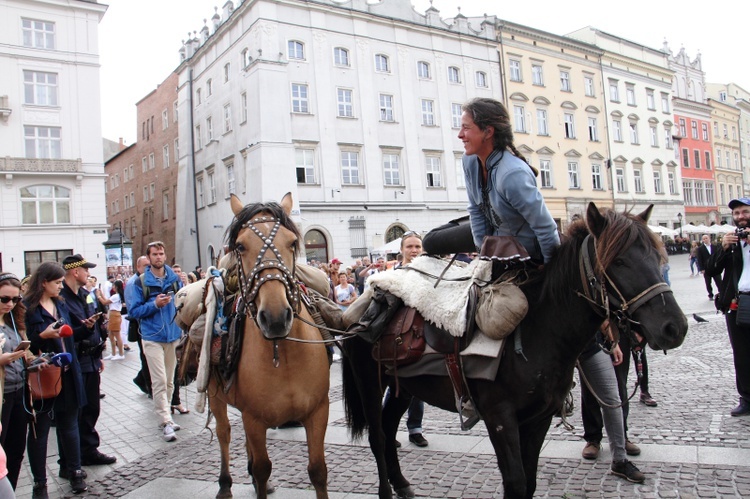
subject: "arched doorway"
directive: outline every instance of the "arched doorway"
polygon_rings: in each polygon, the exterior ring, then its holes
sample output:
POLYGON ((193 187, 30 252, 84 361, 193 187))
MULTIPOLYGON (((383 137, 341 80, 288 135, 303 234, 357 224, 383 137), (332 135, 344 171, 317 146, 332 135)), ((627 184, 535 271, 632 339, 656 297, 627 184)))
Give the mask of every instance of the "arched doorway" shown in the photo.
POLYGON ((314 260, 325 263, 329 262, 327 243, 325 235, 319 230, 315 229, 310 229, 305 235, 304 239, 306 258, 308 263, 310 263, 314 260))
POLYGON ((401 238, 404 233, 407 232, 407 228, 401 225, 395 224, 387 229, 385 236, 385 242, 387 243, 395 240, 401 238))

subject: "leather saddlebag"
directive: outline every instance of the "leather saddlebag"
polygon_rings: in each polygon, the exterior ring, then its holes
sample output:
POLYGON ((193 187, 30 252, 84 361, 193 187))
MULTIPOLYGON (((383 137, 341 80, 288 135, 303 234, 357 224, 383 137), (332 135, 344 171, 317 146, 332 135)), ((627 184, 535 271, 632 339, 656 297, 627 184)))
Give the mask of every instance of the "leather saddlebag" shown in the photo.
POLYGON ((388 365, 401 366, 412 364, 421 358, 424 353, 426 344, 423 331, 424 319, 414 308, 403 306, 395 314, 377 343, 373 347, 372 355, 374 359, 388 365))

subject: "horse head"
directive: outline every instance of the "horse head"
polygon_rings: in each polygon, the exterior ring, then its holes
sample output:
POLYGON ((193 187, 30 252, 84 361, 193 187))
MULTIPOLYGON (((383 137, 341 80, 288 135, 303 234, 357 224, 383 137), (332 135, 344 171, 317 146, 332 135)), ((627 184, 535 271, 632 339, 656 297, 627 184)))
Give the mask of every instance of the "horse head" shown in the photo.
POLYGON ((653 349, 672 349, 682 344, 688 329, 687 319, 677 303, 669 287, 663 280, 661 268, 666 261, 666 254, 663 243, 646 225, 654 205, 651 205, 639 215, 617 213, 611 210, 601 211, 591 202, 587 208, 586 223, 593 238, 594 255, 590 255, 595 278, 599 283, 603 306, 610 321, 615 323, 623 334, 631 330, 642 335, 653 349))
POLYGON ((289 215, 293 205, 291 193, 287 193, 280 203, 261 203, 244 206, 237 196, 232 195, 230 202, 235 218, 227 233, 227 243, 238 260, 239 290, 248 315, 253 318, 266 339, 275 340, 286 338, 291 329, 294 317, 299 308, 299 292, 294 273, 294 267, 298 251, 300 235, 289 215))

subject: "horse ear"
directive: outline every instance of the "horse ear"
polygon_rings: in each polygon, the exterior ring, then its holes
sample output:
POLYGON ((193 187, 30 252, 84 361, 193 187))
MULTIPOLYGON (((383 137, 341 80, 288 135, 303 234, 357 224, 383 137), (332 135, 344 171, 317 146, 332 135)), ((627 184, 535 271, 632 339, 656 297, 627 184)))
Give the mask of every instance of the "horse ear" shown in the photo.
POLYGON ((230 205, 233 212, 236 217, 240 212, 241 212, 244 207, 242 203, 238 197, 234 194, 230 194, 230 205))
POLYGON ((651 215, 652 211, 654 207, 654 204, 650 204, 647 209, 638 215, 637 214, 637 218, 641 219, 644 223, 647 223, 651 215))
POLYGON ((601 234, 604 228, 605 223, 605 219, 596 206, 593 202, 590 202, 587 209, 586 222, 589 229, 592 234, 597 237, 601 234))
POLYGON ((287 215, 290 215, 293 207, 293 201, 292 194, 293 193, 289 192, 285 194, 280 203, 280 205, 284 210, 287 215))

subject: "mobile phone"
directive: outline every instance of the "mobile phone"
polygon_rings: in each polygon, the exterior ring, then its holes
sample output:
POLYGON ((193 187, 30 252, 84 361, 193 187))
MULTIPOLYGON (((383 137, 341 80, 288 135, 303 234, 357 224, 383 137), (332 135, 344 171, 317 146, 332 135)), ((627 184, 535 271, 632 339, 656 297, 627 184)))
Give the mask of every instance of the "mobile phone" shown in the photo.
POLYGON ((27 340, 22 340, 19 344, 15 351, 16 352, 24 350, 27 350, 30 346, 31 342, 27 340))
POLYGON ((171 297, 173 297, 175 293, 174 290, 169 290, 171 291, 168 291, 167 295, 171 297))
POLYGON ((103 312, 99 311, 101 312, 97 312, 90 317, 89 319, 95 319, 99 318, 102 314, 103 312))
POLYGON ((64 318, 61 318, 57 320, 52 326, 53 329, 57 329, 61 327, 61 326, 65 324, 65 322, 64 318))

